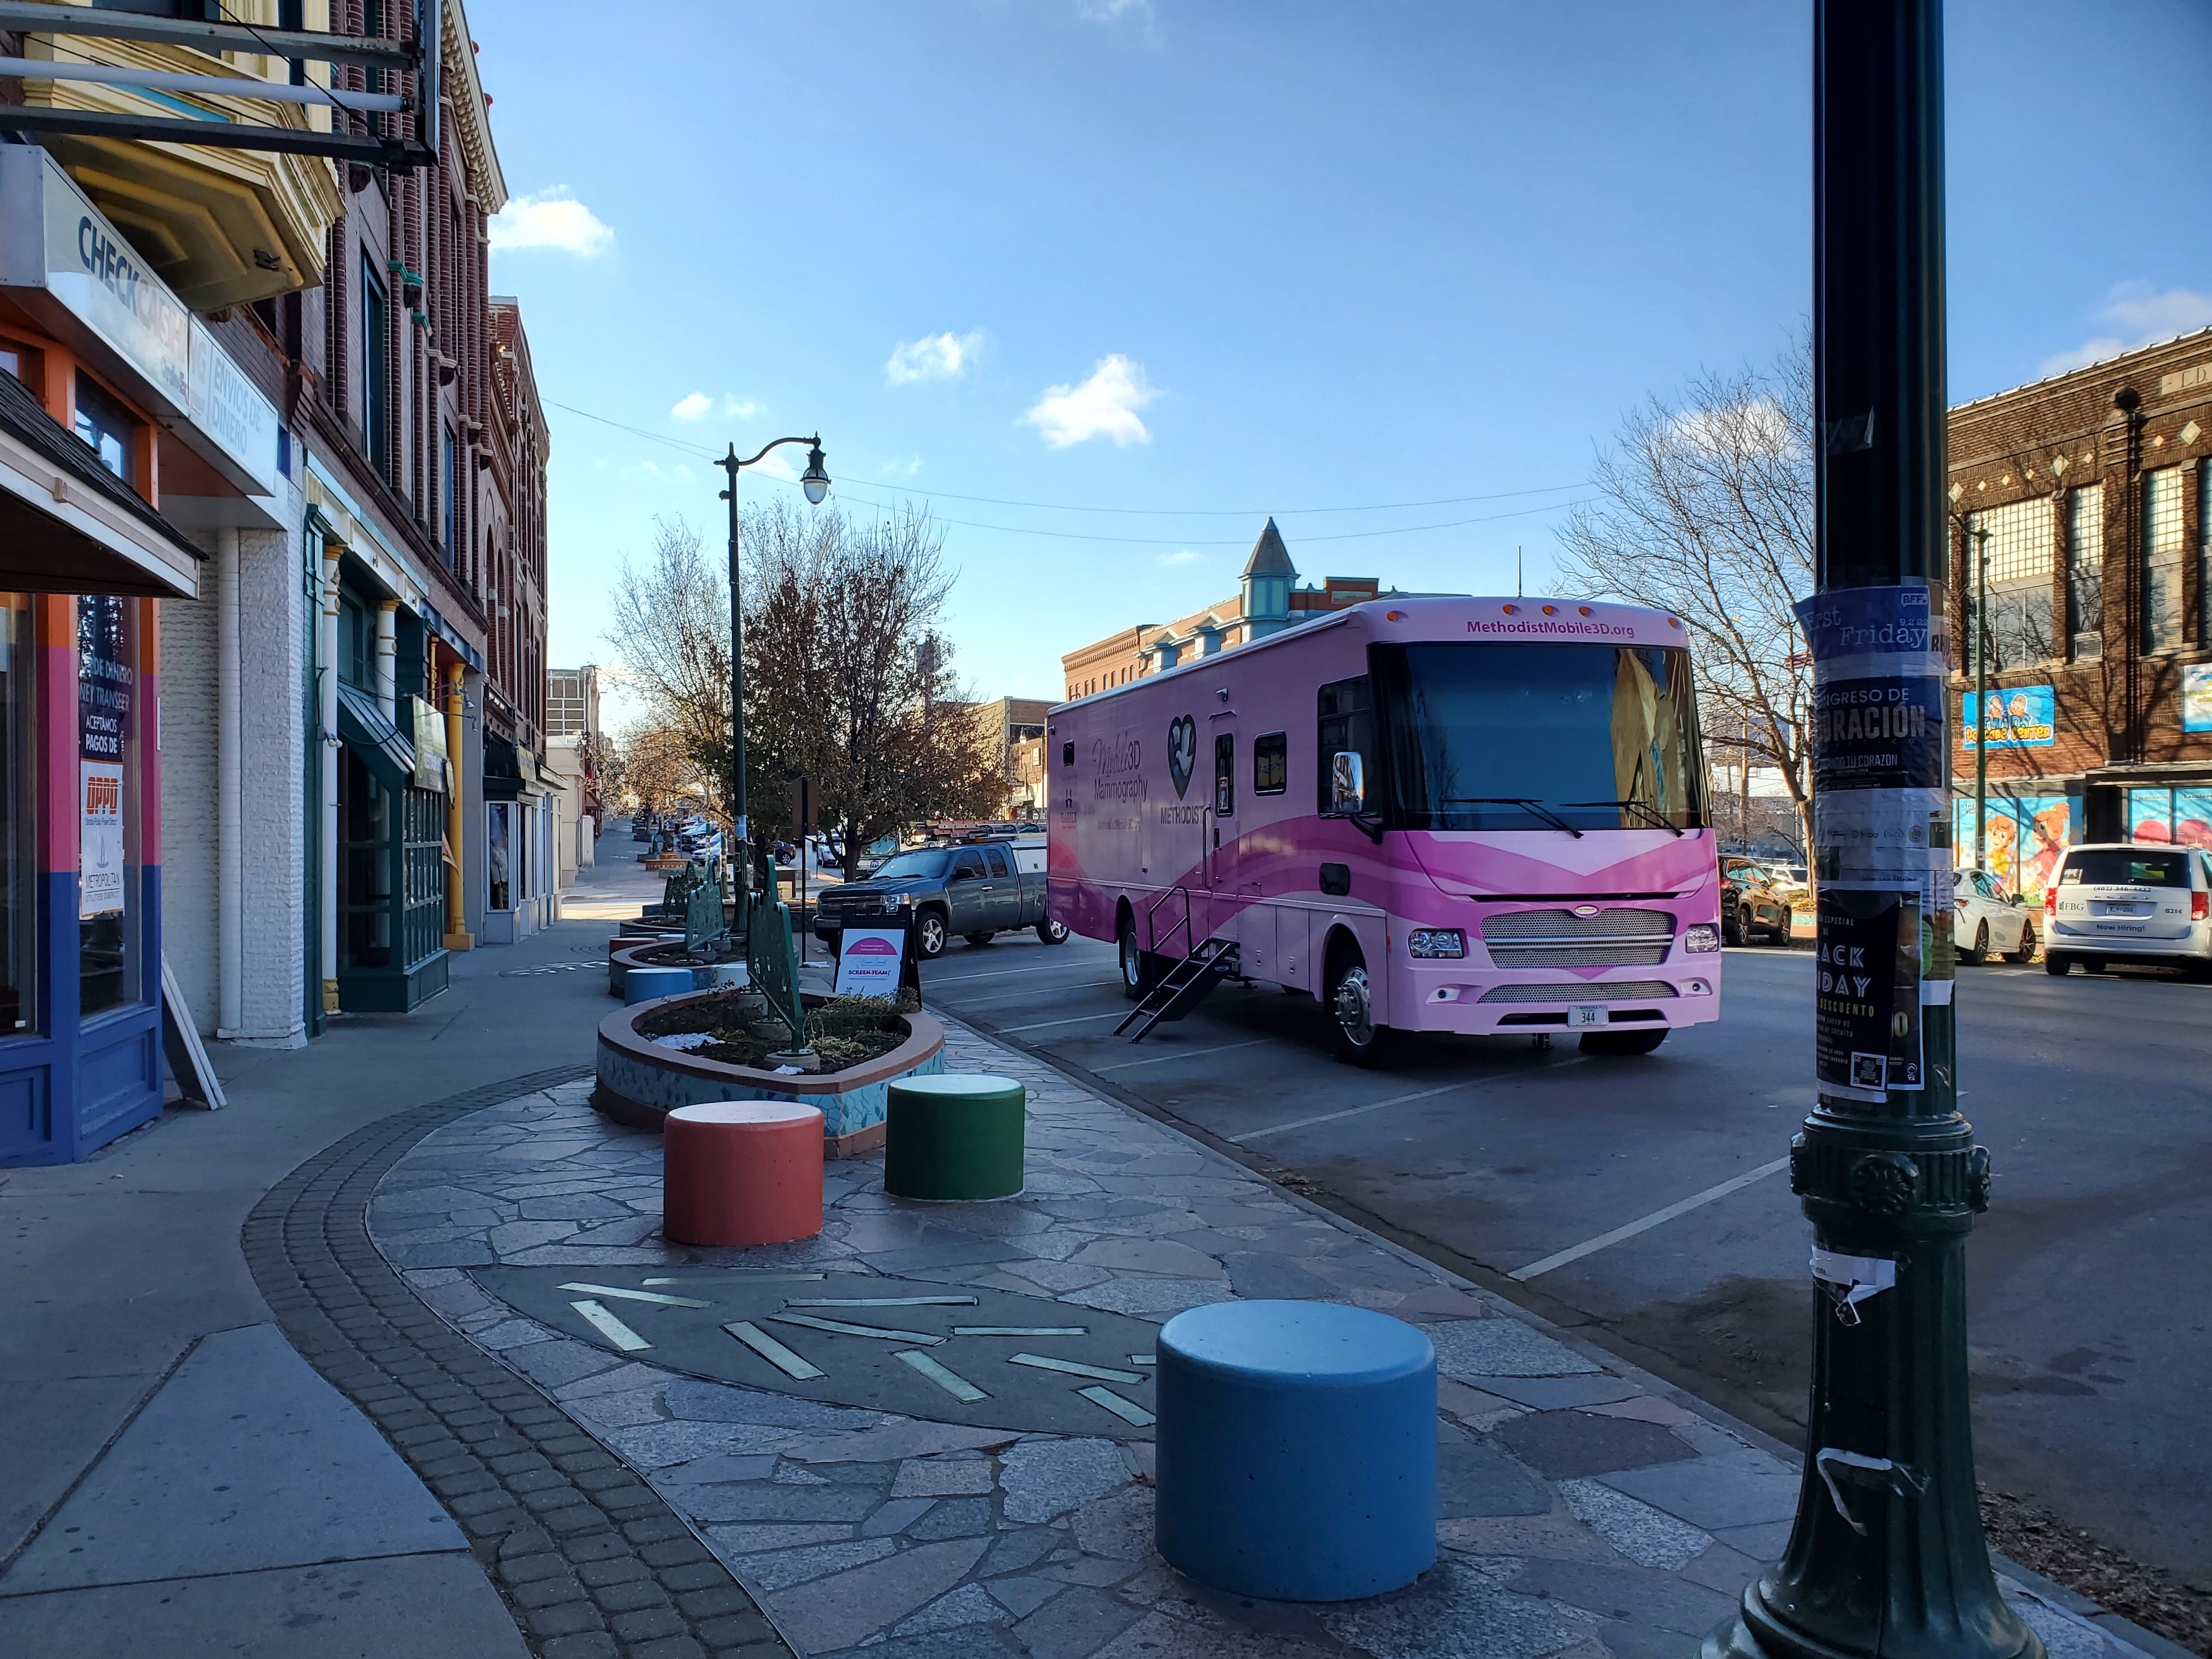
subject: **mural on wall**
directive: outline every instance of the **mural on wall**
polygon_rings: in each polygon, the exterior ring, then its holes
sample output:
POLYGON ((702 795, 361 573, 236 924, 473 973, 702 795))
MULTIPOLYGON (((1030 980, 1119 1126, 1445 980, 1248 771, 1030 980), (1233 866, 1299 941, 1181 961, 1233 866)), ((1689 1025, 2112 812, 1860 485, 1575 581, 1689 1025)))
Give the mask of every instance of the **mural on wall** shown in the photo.
MULTIPOLYGON (((2069 799, 2063 795, 2037 795, 2012 799, 1992 796, 1986 801, 1987 870, 2006 887, 2038 902, 2053 878, 2070 836, 2069 799)), ((1972 863, 1975 836, 1975 807, 1971 798, 1954 801, 1954 843, 1960 866, 1972 863)))
POLYGON ((2127 791, 2129 839, 2144 842, 2171 842, 2212 849, 2212 788, 2136 788, 2127 791))

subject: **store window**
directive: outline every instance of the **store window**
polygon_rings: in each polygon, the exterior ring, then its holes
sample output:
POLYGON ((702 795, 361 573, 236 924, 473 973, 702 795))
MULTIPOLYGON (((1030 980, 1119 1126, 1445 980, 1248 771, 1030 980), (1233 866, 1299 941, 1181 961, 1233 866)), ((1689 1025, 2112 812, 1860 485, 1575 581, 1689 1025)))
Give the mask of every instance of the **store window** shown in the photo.
POLYGON ((26 595, 0 594, 0 1038, 31 1030, 35 1019, 36 846, 33 789, 35 744, 32 692, 35 679, 36 654, 33 644, 33 611, 26 595))
POLYGON ((488 854, 487 859, 488 908, 506 912, 514 908, 513 866, 515 844, 513 831, 514 803, 493 802, 488 804, 488 854))
POLYGON ((2147 472, 2143 478, 2144 504, 2143 647, 2150 651, 2177 647, 2184 642, 2184 471, 2177 466, 2147 472))
POLYGON ((2140 842, 2167 842, 2212 849, 2212 789, 2198 788, 2148 787, 2127 789, 2127 840, 2140 842))
POLYGON ((11 339, 0 338, 0 372, 5 372, 32 389, 35 396, 42 394, 41 355, 36 349, 11 339))
POLYGON ((137 489, 136 471, 137 437, 140 423, 120 402, 82 371, 76 377, 74 427, 77 435, 95 452, 102 465, 124 482, 137 489))
POLYGON ((137 842, 141 817, 137 788, 137 602, 123 599, 90 596, 77 599, 80 758, 79 841, 80 1014, 88 1017, 138 1000, 140 980, 137 842))
POLYGON ((396 802, 393 792, 372 773, 358 752, 349 745, 340 752, 339 915, 341 969, 349 970, 384 969, 393 964, 392 860, 390 848, 396 802))
POLYGON ((2104 550, 2103 487, 2100 484, 2072 489, 2068 495, 2068 609, 2072 655, 2077 659, 2095 659, 2101 657, 2103 615, 2102 586, 2104 550))
POLYGON ((2054 658, 2053 582, 2057 525, 2056 503, 2049 497, 2035 497, 1968 516, 1966 574, 1969 622, 1968 653, 1964 665, 1972 672, 1984 628, 1987 632, 1988 668, 1992 672, 2042 663, 2054 658), (1987 618, 1975 615, 1975 595, 1985 584, 1987 618), (1986 569, 1978 574, 1975 560, 1986 557, 1986 569))

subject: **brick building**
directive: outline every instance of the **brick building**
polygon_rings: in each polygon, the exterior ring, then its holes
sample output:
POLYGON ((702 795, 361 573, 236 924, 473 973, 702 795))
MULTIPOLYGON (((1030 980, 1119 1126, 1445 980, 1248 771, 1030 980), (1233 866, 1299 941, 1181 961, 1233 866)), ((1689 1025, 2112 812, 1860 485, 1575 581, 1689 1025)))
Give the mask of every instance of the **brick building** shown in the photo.
POLYGON ((1273 520, 1268 519, 1241 574, 1239 592, 1167 623, 1143 623, 1122 629, 1063 655, 1063 674, 1070 701, 1266 635, 1319 616, 1379 597, 1382 591, 1376 578, 1330 576, 1322 586, 1297 586, 1297 574, 1273 520))
POLYGON ((2212 845, 2212 329, 2205 329, 1954 409, 1948 417, 1954 631, 1961 669, 1954 678, 1957 845, 1968 860, 1975 843, 1972 794, 1978 724, 1986 719, 1990 866, 2038 894, 2069 842, 2130 838, 2212 845), (1978 711, 1972 694, 1976 651, 1988 650, 1989 706, 1978 711), (1984 616, 1976 616, 1978 574, 1987 586, 1984 616))

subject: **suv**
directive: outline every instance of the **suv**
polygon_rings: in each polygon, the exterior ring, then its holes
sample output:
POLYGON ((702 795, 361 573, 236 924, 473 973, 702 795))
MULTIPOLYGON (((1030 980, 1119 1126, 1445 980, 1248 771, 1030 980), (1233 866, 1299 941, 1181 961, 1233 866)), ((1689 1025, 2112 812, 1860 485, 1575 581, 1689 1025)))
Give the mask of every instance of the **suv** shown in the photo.
POLYGON ((1745 945, 1753 931, 1763 932, 1771 942, 1787 945, 1791 939, 1792 912, 1788 900, 1778 890, 1767 870, 1752 858, 1724 854, 1719 858, 1719 875, 1723 886, 1720 916, 1723 942, 1733 946, 1745 945))
POLYGON ((2070 847, 2045 896, 2046 969, 2050 974, 2065 975, 2078 961, 2087 972, 2102 971, 2108 959, 2132 958, 2180 967, 2202 974, 2212 970, 2212 856, 2199 848, 2168 844, 2116 843, 2070 847))

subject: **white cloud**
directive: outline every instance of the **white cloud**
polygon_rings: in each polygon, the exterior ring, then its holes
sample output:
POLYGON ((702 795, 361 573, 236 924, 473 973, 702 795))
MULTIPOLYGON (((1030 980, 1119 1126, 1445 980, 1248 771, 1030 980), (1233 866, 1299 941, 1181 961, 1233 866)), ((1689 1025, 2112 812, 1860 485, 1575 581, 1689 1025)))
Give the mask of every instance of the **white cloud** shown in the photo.
POLYGON ((922 459, 918 454, 905 461, 895 459, 885 462, 878 470, 879 475, 887 477, 910 477, 918 474, 922 468, 922 459))
POLYGON ((733 394, 725 394, 721 411, 726 416, 739 419, 750 419, 761 412, 761 405, 756 401, 749 399, 739 399, 733 394))
POLYGON ((672 418, 688 422, 700 420, 713 409, 713 400, 702 392, 695 390, 678 401, 669 410, 672 418))
POLYGON ((1149 22, 1152 10, 1151 0, 1079 0, 1078 14, 1087 20, 1110 22, 1127 15, 1135 15, 1149 22))
POLYGON ((2148 283, 2137 281, 2120 284, 2112 290, 2096 316, 2115 331, 2087 341, 2073 349, 2048 357, 2040 367, 2044 375, 2057 374, 2160 340, 2212 325, 2212 295, 2182 289, 2155 291, 2148 283))
POLYGON ((1159 556, 1158 562, 1160 565, 1171 568, 1193 565, 1204 562, 1205 555, 1193 550, 1184 549, 1173 553, 1159 556))
POLYGON ((1050 447, 1061 449, 1100 435, 1109 438, 1117 447, 1149 442, 1151 434, 1135 412, 1159 395, 1148 382, 1143 367, 1118 352, 1099 359, 1091 375, 1079 385, 1050 386, 1023 418, 1038 428, 1050 447))
POLYGON ((574 199, 565 187, 556 187, 514 198, 489 222, 489 244, 494 252, 550 248, 591 258, 614 249, 615 234, 584 204, 574 199))
POLYGON ((956 379, 964 373, 982 343, 985 335, 979 330, 957 337, 948 331, 896 344, 886 365, 887 384, 895 386, 921 381, 956 379))

